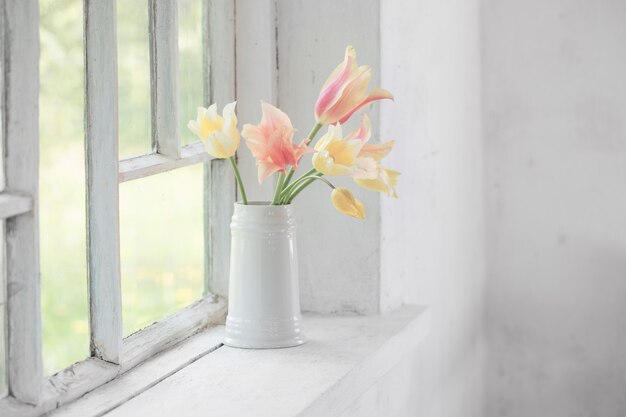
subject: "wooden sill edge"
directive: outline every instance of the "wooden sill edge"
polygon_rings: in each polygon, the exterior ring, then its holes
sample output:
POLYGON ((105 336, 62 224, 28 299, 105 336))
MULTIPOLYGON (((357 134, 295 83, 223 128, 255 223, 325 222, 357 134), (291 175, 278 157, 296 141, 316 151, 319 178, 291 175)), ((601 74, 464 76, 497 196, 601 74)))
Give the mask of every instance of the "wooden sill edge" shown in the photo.
POLYGON ((428 308, 414 306, 405 306, 388 314, 365 316, 351 316, 304 314, 304 323, 309 342, 297 348, 270 350, 241 350, 222 346, 223 326, 215 326, 158 355, 99 388, 49 414, 52 417, 110 417, 148 415, 257 415, 266 412, 276 416, 331 416, 347 407, 416 347, 427 335, 430 321, 428 308), (265 395, 262 387, 266 387, 272 395, 265 395), (285 401, 286 397, 296 401, 285 401))

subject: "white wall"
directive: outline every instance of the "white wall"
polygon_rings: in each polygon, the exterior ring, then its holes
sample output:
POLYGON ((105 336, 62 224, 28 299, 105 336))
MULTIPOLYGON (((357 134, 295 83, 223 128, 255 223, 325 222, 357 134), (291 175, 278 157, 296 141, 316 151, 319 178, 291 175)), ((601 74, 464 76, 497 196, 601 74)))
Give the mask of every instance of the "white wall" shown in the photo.
POLYGON ((380 84, 394 93, 397 102, 381 104, 380 139, 397 139, 397 147, 387 164, 402 171, 399 200, 381 199, 379 214, 375 197, 360 192, 372 215, 363 225, 335 215, 321 186, 299 203, 302 220, 300 246, 303 251, 303 303, 306 309, 329 311, 392 309, 403 302, 425 304, 432 308, 432 331, 427 341, 344 413, 348 416, 622 416, 626 414, 626 332, 622 318, 626 316, 626 112, 626 3, 620 0, 587 0, 516 1, 512 0, 320 1, 278 1, 278 102, 304 131, 311 122, 310 108, 322 80, 340 57, 344 44, 355 44, 361 61, 381 70, 380 84), (485 320, 489 339, 483 341, 485 320), (355 274, 364 278, 355 283, 351 279, 355 274), (320 244, 319 235, 330 239, 320 244))
POLYGON ((625 416, 626 410, 626 232, 626 2, 620 0, 560 0, 542 1, 484 0, 484 82, 488 250, 488 394, 489 416, 625 416))
MULTIPOLYGON (((379 307, 380 233, 379 199, 378 194, 361 189, 347 178, 331 178, 336 185, 348 185, 367 208, 367 220, 356 220, 338 213, 330 202, 330 189, 322 183, 314 184, 295 201, 298 219, 298 241, 302 308, 306 310, 330 312, 377 312, 379 307)), ((345 47, 350 44, 356 47, 358 64, 371 64, 373 72, 372 86, 379 86, 380 63, 379 15, 378 0, 318 0, 282 0, 277 3, 278 85, 278 105, 289 114, 294 125, 299 129, 297 141, 305 137, 315 122, 313 107, 323 83, 334 68, 343 60, 345 47)), ((378 103, 370 112, 374 125, 373 137, 378 137, 378 103)), ((298 172, 304 172, 310 168, 310 158, 305 158, 306 162, 298 172)))
POLYGON ((381 287, 383 309, 393 308, 399 302, 429 305, 432 310, 432 330, 422 346, 346 412, 349 416, 483 417, 483 344, 482 335, 484 278, 483 263, 483 225, 482 158, 479 2, 475 0, 421 0, 412 2, 388 0, 381 2, 381 43, 382 85, 394 93, 396 100, 394 106, 381 106, 381 139, 397 139, 397 146, 388 163, 402 172, 398 200, 382 199, 381 287))
POLYGON ((374 105, 373 120, 378 125, 377 109, 381 109, 381 140, 396 139, 397 146, 387 165, 402 171, 399 200, 391 199, 355 189, 368 208, 368 221, 358 222, 334 213, 324 186, 316 187, 297 204, 300 221, 299 240, 303 308, 326 311, 363 311, 390 310, 403 303, 426 304, 433 309, 432 331, 426 343, 347 410, 345 416, 482 416, 483 220, 480 58, 479 0, 436 1, 366 0, 326 1, 287 0, 278 2, 278 102, 304 134, 312 122, 312 105, 327 74, 342 57, 344 45, 355 45, 359 62, 373 66, 373 86, 380 85, 395 93, 396 103, 385 102, 374 105))

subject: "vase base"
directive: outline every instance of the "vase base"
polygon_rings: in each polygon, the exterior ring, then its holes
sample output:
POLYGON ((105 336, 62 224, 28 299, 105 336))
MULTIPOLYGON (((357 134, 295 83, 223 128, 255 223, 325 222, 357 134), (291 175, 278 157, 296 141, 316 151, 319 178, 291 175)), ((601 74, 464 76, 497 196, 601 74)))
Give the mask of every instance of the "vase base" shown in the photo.
POLYGON ((306 339, 302 331, 301 318, 297 317, 281 320, 244 320, 228 316, 226 322, 224 345, 235 348, 254 349, 265 349, 295 347, 305 343, 306 339))
POLYGON ((262 343, 251 342, 247 340, 239 340, 235 339, 225 338, 223 344, 228 347, 244 349, 276 349, 294 347, 299 346, 307 342, 304 336, 296 339, 290 340, 281 341, 276 343, 270 343, 260 344, 262 343))

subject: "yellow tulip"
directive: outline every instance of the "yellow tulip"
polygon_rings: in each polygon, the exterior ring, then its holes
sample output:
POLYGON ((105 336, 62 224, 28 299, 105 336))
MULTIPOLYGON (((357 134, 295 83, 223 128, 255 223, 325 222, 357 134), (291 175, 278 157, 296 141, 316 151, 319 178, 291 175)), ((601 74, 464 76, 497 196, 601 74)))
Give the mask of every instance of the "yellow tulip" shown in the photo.
POLYGON ((360 219, 365 219, 365 208, 361 202, 357 199, 354 196, 347 188, 337 187, 331 192, 331 200, 335 208, 340 212, 346 215, 360 219))
POLYGON ((394 145, 395 141, 392 140, 381 144, 364 144, 358 157, 368 157, 372 158, 376 161, 380 161, 388 155, 392 149, 394 145))
POLYGON ((317 143, 315 147, 316 152, 312 159, 312 163, 314 168, 325 175, 333 176, 349 174, 354 171, 354 167, 359 153, 364 143, 362 139, 351 134, 344 138, 342 136, 342 127, 339 125, 330 125, 327 132, 317 143))
POLYGON ((208 109, 200 107, 197 110, 197 120, 191 120, 188 124, 189 129, 200 138, 204 145, 207 153, 217 158, 230 158, 235 154, 240 142, 240 134, 237 128, 237 118, 235 112, 236 101, 226 105, 223 110, 223 115, 219 116, 217 112, 217 104, 212 104, 208 109))
POLYGON ((359 185, 367 189, 385 193, 390 196, 396 198, 398 197, 395 187, 398 183, 398 177, 401 172, 385 168, 379 165, 377 171, 376 177, 372 179, 362 178, 354 178, 354 181, 359 185))

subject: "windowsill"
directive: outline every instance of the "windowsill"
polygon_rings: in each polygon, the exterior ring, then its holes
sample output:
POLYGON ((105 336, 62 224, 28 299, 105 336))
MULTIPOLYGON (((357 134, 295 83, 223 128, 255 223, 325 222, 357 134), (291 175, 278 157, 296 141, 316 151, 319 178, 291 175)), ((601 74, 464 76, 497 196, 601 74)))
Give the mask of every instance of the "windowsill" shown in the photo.
POLYGON ((346 316, 307 314, 304 318, 305 331, 309 340, 306 344, 295 348, 268 350, 244 350, 222 346, 223 326, 216 326, 183 342, 179 345, 158 355, 98 389, 54 412, 50 416, 61 417, 170 415, 181 417, 202 415, 221 416, 267 415, 280 416, 324 416, 346 408, 419 344, 427 333, 429 321, 428 310, 422 307, 406 306, 389 314, 370 316, 346 316))

